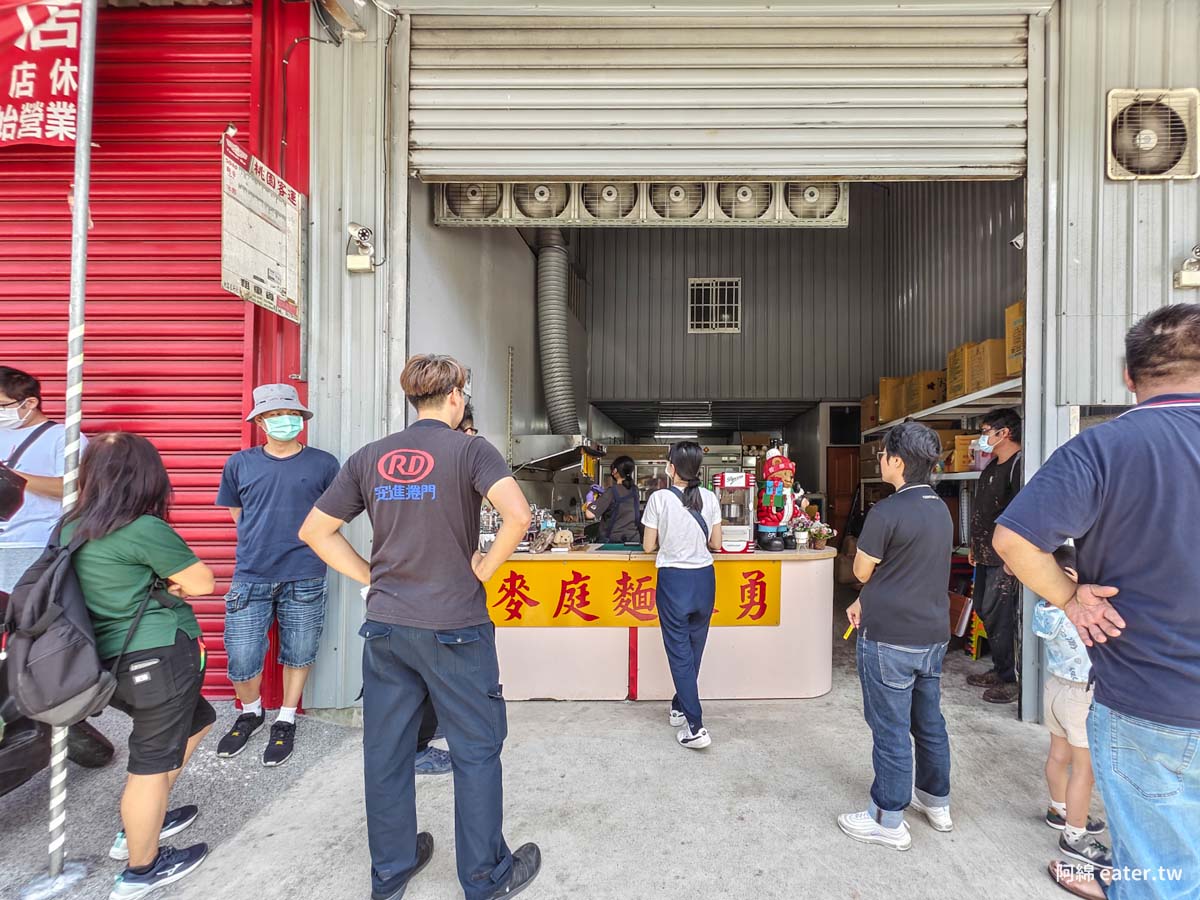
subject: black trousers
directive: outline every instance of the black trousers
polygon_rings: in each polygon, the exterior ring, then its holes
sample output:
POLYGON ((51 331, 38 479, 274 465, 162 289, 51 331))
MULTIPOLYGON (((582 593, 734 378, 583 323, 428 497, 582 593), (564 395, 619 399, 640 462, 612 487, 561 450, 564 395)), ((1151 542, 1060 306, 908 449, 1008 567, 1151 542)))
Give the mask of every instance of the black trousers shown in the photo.
POLYGON ((426 750, 436 734, 438 727, 438 720, 431 696, 427 696, 421 708, 421 720, 418 731, 418 737, 417 752, 420 753, 426 750))
POLYGON ((1002 681, 1011 683, 1017 681, 1016 658, 1017 628, 1017 606, 1019 595, 1019 584, 1014 576, 1006 574, 1002 566, 977 565, 974 593, 979 614, 984 624, 995 670, 1002 681))

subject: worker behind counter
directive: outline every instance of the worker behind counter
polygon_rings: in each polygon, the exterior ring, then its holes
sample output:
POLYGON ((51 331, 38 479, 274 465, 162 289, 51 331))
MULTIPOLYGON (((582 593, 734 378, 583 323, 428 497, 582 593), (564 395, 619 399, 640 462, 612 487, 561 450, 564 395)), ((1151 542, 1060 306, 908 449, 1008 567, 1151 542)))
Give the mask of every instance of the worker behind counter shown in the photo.
POLYGON ((590 520, 599 520, 596 538, 602 544, 623 543, 640 543, 641 535, 639 527, 640 513, 638 492, 633 480, 635 462, 630 456, 621 456, 615 459, 610 469, 613 484, 592 505, 585 507, 585 517, 590 520))

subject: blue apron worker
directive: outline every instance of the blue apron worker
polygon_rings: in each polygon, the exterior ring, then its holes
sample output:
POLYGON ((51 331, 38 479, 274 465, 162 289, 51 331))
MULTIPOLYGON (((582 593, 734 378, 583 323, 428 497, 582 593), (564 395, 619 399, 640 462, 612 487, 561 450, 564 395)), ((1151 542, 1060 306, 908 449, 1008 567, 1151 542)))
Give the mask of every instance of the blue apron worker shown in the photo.
POLYGON ((635 462, 630 456, 620 456, 613 461, 610 471, 614 484, 600 496, 592 506, 585 508, 585 517, 590 520, 600 519, 597 537, 602 544, 623 543, 640 543, 641 537, 639 529, 640 509, 638 492, 633 480, 635 462))
POLYGON ((413 426, 368 445, 353 454, 306 520, 299 534, 330 567, 369 587, 363 636, 363 702, 366 811, 374 900, 397 900, 433 855, 433 836, 417 830, 414 768, 423 704, 429 696, 452 749, 458 876, 467 900, 510 897, 527 887, 541 870, 540 848, 530 842, 511 853, 504 839, 501 754, 508 724, 485 585, 516 549, 532 519, 530 507, 500 453, 486 439, 457 431, 464 414, 467 370, 447 355, 417 355, 407 361, 400 384, 419 415, 413 426), (339 529, 366 510, 374 529, 370 563, 354 550, 339 529), (486 557, 477 551, 481 502, 486 497, 504 521, 486 557))

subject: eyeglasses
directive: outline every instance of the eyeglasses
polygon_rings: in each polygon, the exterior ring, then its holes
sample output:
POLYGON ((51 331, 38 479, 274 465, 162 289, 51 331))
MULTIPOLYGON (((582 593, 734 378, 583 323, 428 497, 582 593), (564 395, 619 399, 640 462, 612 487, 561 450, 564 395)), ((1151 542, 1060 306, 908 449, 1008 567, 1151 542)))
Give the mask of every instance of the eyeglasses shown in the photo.
POLYGON ((875 455, 877 461, 882 462, 882 461, 886 454, 886 450, 876 450, 875 455))
POLYGON ((23 399, 18 399, 5 402, 0 402, 0 408, 11 408, 17 406, 21 404, 26 401, 23 399))

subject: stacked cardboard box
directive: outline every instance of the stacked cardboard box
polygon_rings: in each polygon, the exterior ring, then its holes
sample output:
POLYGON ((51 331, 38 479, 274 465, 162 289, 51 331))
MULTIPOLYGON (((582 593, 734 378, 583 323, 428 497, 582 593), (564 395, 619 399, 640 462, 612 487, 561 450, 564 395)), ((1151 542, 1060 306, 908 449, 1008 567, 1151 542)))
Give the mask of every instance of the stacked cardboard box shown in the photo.
POLYGON ((967 390, 968 394, 983 390, 1006 379, 1005 341, 997 338, 987 340, 974 345, 970 349, 967 390))
POLYGON ((860 431, 867 431, 879 425, 879 399, 877 395, 873 394, 862 398, 860 405, 860 431))
POLYGON ((1024 301, 1019 301, 1005 309, 1005 341, 1006 375, 1012 377, 1022 375, 1025 351, 1025 306, 1024 301))
POLYGON ((947 399, 954 399, 968 393, 967 386, 969 380, 970 350, 975 345, 969 342, 953 349, 947 355, 946 388, 947 399))
POLYGON ((960 434, 954 437, 954 452, 949 461, 947 472, 967 472, 971 470, 971 446, 978 438, 977 434, 960 434))
POLYGON ((905 400, 904 379, 897 377, 882 377, 879 383, 879 419, 881 424, 901 418, 905 415, 904 406, 905 400))
POLYGON ((910 415, 929 408, 945 401, 946 397, 946 388, 945 373, 941 370, 925 370, 909 376, 906 380, 906 391, 905 414, 910 415))
POLYGON ((876 454, 882 447, 882 440, 867 441, 860 445, 860 478, 877 478, 881 476, 879 462, 876 454))

